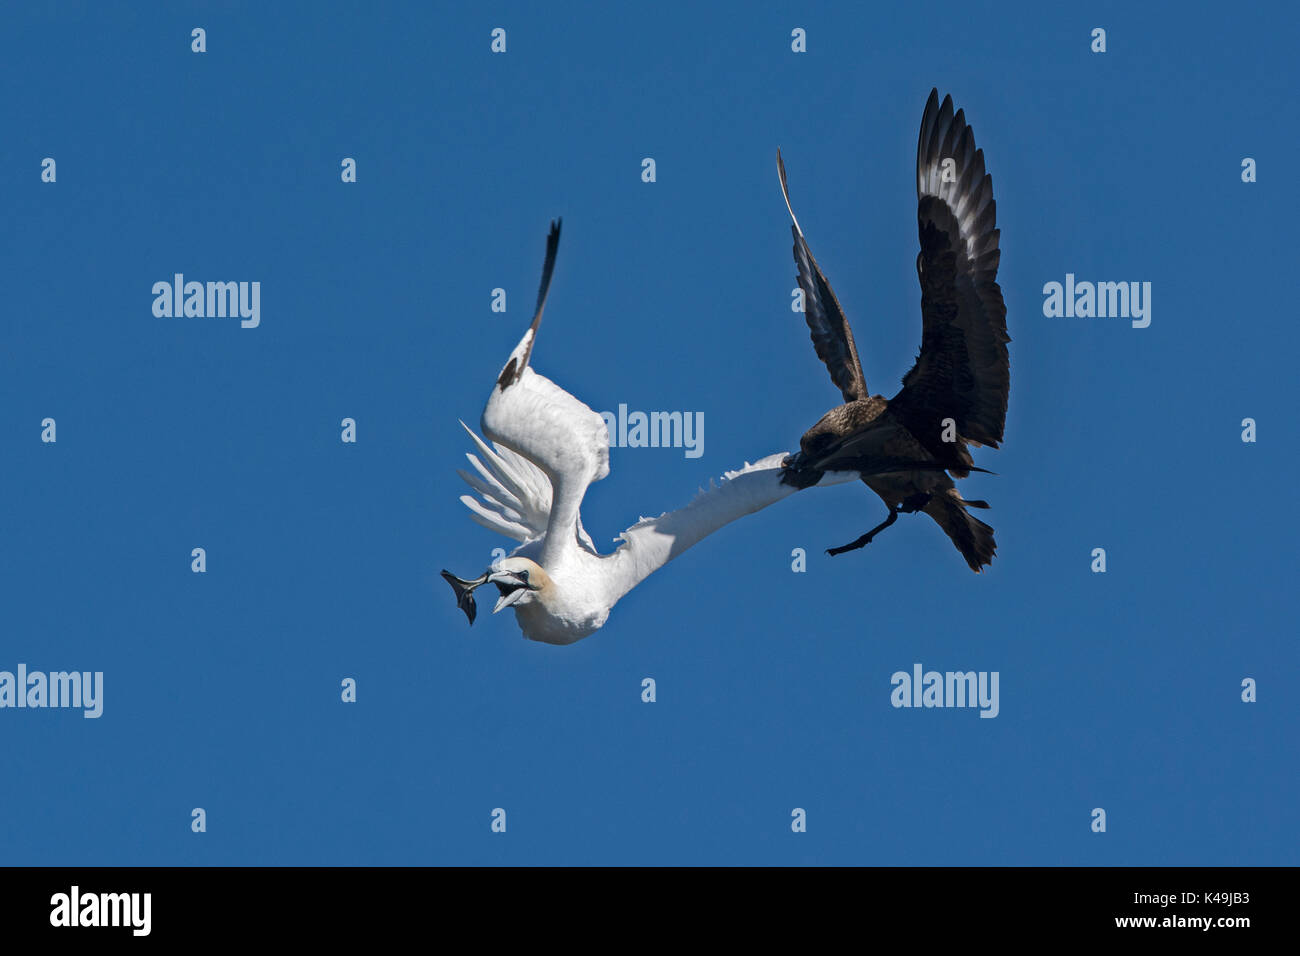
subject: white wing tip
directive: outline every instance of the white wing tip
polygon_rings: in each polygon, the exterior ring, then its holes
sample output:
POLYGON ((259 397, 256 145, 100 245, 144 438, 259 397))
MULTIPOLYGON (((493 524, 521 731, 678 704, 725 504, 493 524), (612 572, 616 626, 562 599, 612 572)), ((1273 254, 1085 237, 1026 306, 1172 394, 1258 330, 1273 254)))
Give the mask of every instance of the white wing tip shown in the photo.
POLYGON ((759 471, 765 471, 779 469, 783 461, 788 455, 784 452, 779 452, 757 460, 752 463, 746 461, 740 469, 724 472, 723 480, 732 480, 737 477, 759 471))

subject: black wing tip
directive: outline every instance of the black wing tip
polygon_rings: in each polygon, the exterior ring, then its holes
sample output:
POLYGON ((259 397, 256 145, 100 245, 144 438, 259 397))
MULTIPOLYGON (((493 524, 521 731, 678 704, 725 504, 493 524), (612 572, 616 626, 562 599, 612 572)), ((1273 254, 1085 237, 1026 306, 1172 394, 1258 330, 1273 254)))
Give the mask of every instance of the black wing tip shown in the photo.
MULTIPOLYGON (((931 154, 942 145, 946 136, 938 136, 941 127, 946 135, 950 130, 958 139, 965 130, 970 128, 964 113, 964 108, 956 108, 951 94, 946 94, 940 102, 937 87, 932 89, 924 110, 919 132, 918 153, 918 164, 924 155, 927 160, 932 159, 931 154)), ((952 145, 956 145, 957 139, 953 138, 952 145)))
POLYGON ((558 217, 551 221, 550 229, 548 235, 542 276, 534 319, 534 327, 538 321, 545 304, 557 256, 559 239, 561 234, 562 218, 558 217))
POLYGON ((503 391, 517 380, 516 367, 516 362, 512 357, 503 369, 496 383, 499 389, 503 391))
MULTIPOLYGON (((940 110, 941 106, 937 87, 932 87, 925 104, 921 127, 923 136, 928 128, 932 128, 934 120, 940 110)), ((944 100, 950 100, 950 96, 946 96, 944 100)))
POLYGON ((779 179, 784 201, 793 224, 793 230, 797 239, 801 234, 801 228, 794 213, 789 195, 787 174, 779 146, 777 152, 777 163, 779 179))
POLYGON ((551 221, 542 274, 534 315, 530 325, 533 336, 522 356, 522 360, 517 364, 512 358, 499 377, 498 384, 503 390, 517 380, 529 363, 531 352, 536 342, 536 334, 540 325, 556 262, 563 218, 557 217, 551 221))

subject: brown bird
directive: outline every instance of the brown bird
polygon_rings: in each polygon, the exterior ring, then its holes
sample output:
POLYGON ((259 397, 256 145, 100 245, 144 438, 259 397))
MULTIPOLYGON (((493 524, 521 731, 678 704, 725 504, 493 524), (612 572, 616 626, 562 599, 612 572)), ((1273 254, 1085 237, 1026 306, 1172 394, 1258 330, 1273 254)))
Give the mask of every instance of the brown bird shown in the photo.
POLYGON ((1009 363, 1005 305, 996 277, 1000 255, 991 177, 962 110, 954 112, 950 95, 940 103, 936 88, 929 96, 921 123, 917 153, 918 224, 921 249, 917 259, 923 323, 922 345, 914 367, 902 378, 902 389, 891 399, 868 393, 850 326, 830 286, 814 258, 790 204, 786 174, 779 150, 777 158, 782 191, 793 222, 794 252, 805 315, 817 353, 846 402, 828 412, 801 438, 799 453, 784 460, 783 482, 802 488, 817 482, 825 471, 860 470, 864 481, 890 509, 886 520, 851 543, 827 551, 833 555, 865 546, 902 513, 926 512, 940 526, 976 573, 991 562, 996 549, 992 528, 969 514, 966 507, 989 508, 987 502, 963 500, 950 477, 965 478, 975 468, 968 446, 997 448, 1003 437, 1009 389, 1009 363))

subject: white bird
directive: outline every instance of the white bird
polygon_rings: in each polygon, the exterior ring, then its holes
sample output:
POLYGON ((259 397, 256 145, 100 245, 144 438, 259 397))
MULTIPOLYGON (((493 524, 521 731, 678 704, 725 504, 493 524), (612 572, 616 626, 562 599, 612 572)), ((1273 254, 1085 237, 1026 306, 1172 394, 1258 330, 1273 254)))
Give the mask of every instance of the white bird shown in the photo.
MULTIPOLYGON (((686 507, 654 518, 644 518, 621 534, 621 544, 612 554, 600 555, 581 523, 579 509, 588 485, 609 475, 607 426, 601 415, 528 366, 552 275, 560 233, 559 221, 552 223, 536 310, 531 324, 505 364, 482 415, 481 428, 491 447, 465 425, 480 454, 466 454, 478 475, 458 473, 481 497, 461 496, 475 520, 522 543, 508 556, 497 561, 477 580, 465 580, 442 570, 472 624, 477 614, 472 591, 489 582, 501 592, 493 613, 512 607, 525 638, 552 644, 570 644, 602 628, 617 601, 657 569, 708 535, 735 520, 781 500, 799 489, 781 481, 783 454, 775 454, 724 475, 722 482, 701 491, 686 507)), ((820 485, 859 480, 860 472, 827 471, 820 485)))

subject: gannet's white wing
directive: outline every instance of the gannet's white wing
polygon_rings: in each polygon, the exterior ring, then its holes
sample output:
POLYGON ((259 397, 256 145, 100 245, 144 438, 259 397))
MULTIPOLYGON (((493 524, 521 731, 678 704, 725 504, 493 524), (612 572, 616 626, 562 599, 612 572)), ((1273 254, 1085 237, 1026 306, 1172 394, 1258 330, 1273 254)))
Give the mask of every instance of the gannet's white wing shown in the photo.
MULTIPOLYGON (((552 491, 550 480, 543 471, 526 458, 497 443, 490 446, 462 422, 479 452, 465 454, 478 475, 459 469, 458 473, 480 496, 462 495, 460 499, 471 512, 471 518, 481 525, 522 543, 538 539, 546 533, 551 511, 552 491)), ((579 522, 576 537, 583 547, 594 554, 594 544, 579 522)))
POLYGON ((547 520, 538 562, 543 568, 561 564, 569 549, 578 546, 594 551, 580 523, 579 508, 589 484, 608 475, 608 432, 603 418, 559 386, 533 371, 529 364, 553 275, 560 234, 560 221, 551 223, 536 310, 531 323, 503 367, 484 410, 480 423, 485 437, 534 465, 549 479, 551 492, 547 520))
POLYGON ((551 507, 551 489, 549 479, 535 465, 501 445, 490 447, 462 422, 480 454, 467 453, 466 457, 477 473, 473 475, 460 468, 457 473, 479 494, 480 500, 465 494, 460 500, 472 511, 472 517, 481 524, 521 542, 532 540, 544 534, 551 507))
POLYGON ((481 423, 485 437, 539 471, 548 481, 549 495, 540 565, 546 567, 558 562, 561 551, 575 543, 595 553, 594 547, 580 523, 579 508, 589 484, 608 475, 608 433, 604 419, 579 400, 527 366, 509 385, 495 387, 484 411, 481 423))
MULTIPOLYGON (((643 518, 620 535, 622 542, 612 557, 610 574, 614 598, 625 594, 650 574, 704 538, 735 520, 763 509, 796 492, 797 488, 782 481, 785 453, 778 453, 724 474, 721 481, 710 481, 709 488, 703 488, 686 507, 651 518, 643 518)), ((818 484, 823 486, 859 480, 859 472, 827 471, 818 484)))

